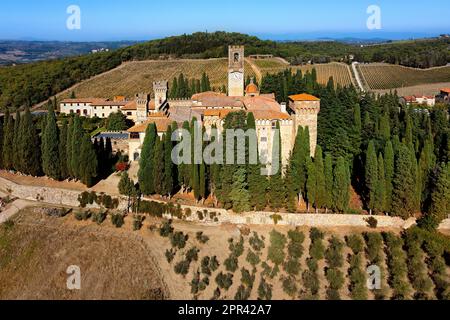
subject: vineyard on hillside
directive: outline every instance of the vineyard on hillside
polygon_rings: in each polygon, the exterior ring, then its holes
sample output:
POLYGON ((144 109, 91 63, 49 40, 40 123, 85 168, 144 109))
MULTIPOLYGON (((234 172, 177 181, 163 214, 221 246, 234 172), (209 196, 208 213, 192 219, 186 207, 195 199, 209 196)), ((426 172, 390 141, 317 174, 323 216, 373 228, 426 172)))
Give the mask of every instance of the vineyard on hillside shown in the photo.
POLYGON ((263 75, 269 73, 271 74, 280 72, 288 68, 292 69, 293 71, 300 70, 305 74, 308 70, 310 73, 314 67, 317 72, 318 78, 318 82, 325 85, 332 76, 336 84, 340 84, 342 86, 348 86, 352 85, 352 79, 350 70, 348 65, 339 63, 320 64, 299 66, 287 66, 280 61, 276 59, 266 59, 264 60, 254 60, 254 62, 258 67, 263 75))
MULTIPOLYGON (((100 97, 111 98, 117 95, 123 95, 129 97, 133 97, 136 93, 143 92, 153 92, 152 83, 158 80, 169 80, 171 83, 174 77, 178 77, 182 72, 186 77, 200 79, 204 71, 210 77, 211 86, 218 89, 227 84, 227 59, 211 59, 209 60, 181 60, 153 61, 130 62, 112 71, 81 83, 74 90, 77 97, 100 97)), ((254 76, 254 73, 250 65, 246 64, 246 75, 254 76)), ((66 96, 70 95, 67 92, 66 96)))
POLYGON ((448 82, 450 79, 450 67, 441 67, 422 70, 395 65, 383 64, 360 64, 358 67, 365 83, 370 89, 375 90, 392 89, 433 83, 448 82))

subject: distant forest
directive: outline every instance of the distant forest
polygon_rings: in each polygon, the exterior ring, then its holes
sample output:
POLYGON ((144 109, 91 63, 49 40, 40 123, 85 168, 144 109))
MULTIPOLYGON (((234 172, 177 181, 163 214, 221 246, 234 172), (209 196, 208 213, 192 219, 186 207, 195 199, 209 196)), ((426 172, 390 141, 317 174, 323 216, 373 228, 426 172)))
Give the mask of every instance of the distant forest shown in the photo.
POLYGON ((227 57, 228 45, 246 45, 246 55, 268 53, 285 58, 293 64, 299 64, 308 62, 317 63, 323 63, 331 61, 349 61, 350 54, 354 56, 355 60, 362 62, 385 62, 414 67, 424 68, 444 65, 450 62, 449 39, 443 39, 397 42, 389 44, 366 46, 364 47, 336 42, 284 42, 264 41, 252 36, 236 33, 218 32, 214 33, 197 33, 150 41, 110 52, 101 53, 8 67, 0 67, 0 107, 3 111, 7 108, 13 111, 20 107, 29 106, 44 101, 65 89, 81 81, 114 68, 126 61, 154 59, 185 58, 210 58, 227 57))

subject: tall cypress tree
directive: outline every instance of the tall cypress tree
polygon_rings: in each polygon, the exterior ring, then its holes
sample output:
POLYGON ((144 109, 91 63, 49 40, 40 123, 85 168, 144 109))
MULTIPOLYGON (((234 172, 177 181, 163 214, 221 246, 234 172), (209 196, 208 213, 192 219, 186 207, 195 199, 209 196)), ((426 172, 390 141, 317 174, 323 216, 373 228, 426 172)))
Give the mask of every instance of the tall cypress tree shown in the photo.
POLYGON ((61 175, 59 145, 58 127, 57 127, 55 114, 51 105, 50 106, 46 118, 46 122, 45 129, 42 136, 42 168, 45 175, 51 178, 56 180, 60 179, 61 175))
POLYGON ((325 203, 324 205, 327 210, 332 208, 334 207, 333 196, 333 182, 334 178, 333 173, 333 166, 332 157, 330 153, 327 153, 325 157, 325 166, 324 170, 325 174, 325 203))
POLYGON ((89 136, 90 135, 85 134, 82 139, 80 148, 79 165, 79 179, 88 187, 92 187, 98 174, 98 164, 97 155, 93 145, 89 136))
POLYGON ((386 194, 386 204, 385 208, 387 212, 391 211, 392 198, 393 186, 393 182, 395 166, 395 160, 393 147, 391 141, 387 141, 384 152, 384 157, 385 165, 384 163, 385 172, 386 188, 385 186, 386 194))
POLYGON ((14 152, 13 144, 14 138, 14 121, 8 110, 5 112, 4 123, 3 146, 2 150, 3 156, 3 164, 4 168, 8 170, 13 169, 14 165, 14 156, 13 158, 14 152))
POLYGON ((385 212, 386 208, 386 184, 385 173, 384 160, 382 155, 380 152, 378 159, 378 172, 377 185, 375 194, 376 202, 376 210, 379 212, 385 212))
POLYGON ((333 194, 333 198, 334 206, 335 210, 340 213, 345 213, 347 210, 350 197, 349 191, 350 185, 350 179, 349 168, 345 161, 344 157, 339 157, 337 161, 336 167, 334 171, 333 194))
POLYGON ((376 208, 376 189, 378 184, 377 179, 378 181, 378 162, 376 154, 375 145, 373 140, 370 140, 366 155, 365 176, 365 184, 367 191, 367 205, 371 214, 376 208))
POLYGON ((154 151, 157 138, 158 140, 157 129, 155 123, 150 123, 147 128, 145 137, 141 153, 139 164, 138 178, 141 192, 145 195, 149 195, 155 193, 154 182, 153 170, 154 162, 154 151))
POLYGON ((74 119, 73 125, 73 129, 71 137, 72 141, 71 142, 71 161, 70 165, 72 174, 73 174, 74 178, 81 180, 80 160, 81 150, 81 144, 83 140, 84 135, 80 117, 77 114, 74 119))
POLYGON ((415 182, 412 173, 412 169, 414 165, 411 154, 411 149, 404 144, 400 144, 395 166, 395 173, 393 183, 392 212, 395 215, 406 219, 413 215, 415 210, 415 182))
POLYGON ((38 176, 41 172, 41 161, 40 144, 39 139, 36 128, 33 122, 31 113, 28 107, 27 107, 23 118, 20 122, 19 137, 20 135, 19 144, 19 153, 21 160, 21 168, 23 173, 28 174, 34 176, 38 176))
POLYGON ((164 162, 165 166, 164 171, 164 194, 169 195, 169 198, 173 194, 174 188, 174 165, 172 159, 172 154, 171 156, 173 146, 171 138, 172 138, 172 128, 169 126, 166 133, 164 137, 164 150, 165 156, 164 162))
POLYGON ((322 148, 319 146, 317 146, 314 160, 316 179, 316 209, 319 209, 325 207, 327 202, 326 189, 326 182, 324 164, 322 148))
POLYGON ((317 189, 317 184, 316 173, 315 171, 316 167, 310 157, 307 161, 307 175, 306 192, 308 203, 308 213, 310 209, 313 205, 315 207, 317 212, 317 203, 316 199, 317 193, 316 187, 317 189))
POLYGON ((164 142, 157 136, 154 148, 153 157, 153 169, 154 189, 154 193, 159 194, 163 194, 164 172, 165 165, 164 164, 164 142))
POLYGON ((281 123, 277 122, 276 129, 275 133, 273 137, 273 142, 272 146, 277 142, 279 146, 278 154, 279 155, 275 154, 275 150, 272 150, 272 161, 278 161, 278 170, 275 174, 271 175, 269 183, 269 201, 271 206, 274 210, 278 210, 282 208, 285 204, 285 186, 282 175, 283 174, 282 159, 282 149, 280 129, 280 124, 281 123))
POLYGON ((430 214, 434 217, 436 222, 439 223, 443 220, 447 218, 448 213, 450 209, 450 162, 446 162, 448 163, 440 165, 439 169, 439 173, 435 188, 432 193, 431 199, 431 203, 430 214))
POLYGON ((68 129, 67 120, 64 119, 62 125, 59 136, 59 149, 60 171, 60 176, 62 180, 68 179, 69 175, 69 174, 67 166, 67 139, 68 129))
POLYGON ((21 115, 19 110, 16 111, 16 112, 14 124, 12 152, 12 167, 16 170, 22 172, 24 172, 24 168, 22 164, 21 151, 21 141, 20 143, 21 135, 20 129, 21 127, 21 115))
POLYGON ((68 176, 71 178, 75 178, 75 174, 72 167, 72 140, 74 125, 74 120, 73 118, 69 120, 68 128, 67 128, 66 149, 66 165, 68 176))
POLYGON ((238 213, 244 212, 250 210, 250 195, 247 189, 247 184, 245 174, 245 169, 242 167, 237 169, 233 176, 233 183, 232 188, 230 194, 230 198, 233 204, 233 210, 238 213))

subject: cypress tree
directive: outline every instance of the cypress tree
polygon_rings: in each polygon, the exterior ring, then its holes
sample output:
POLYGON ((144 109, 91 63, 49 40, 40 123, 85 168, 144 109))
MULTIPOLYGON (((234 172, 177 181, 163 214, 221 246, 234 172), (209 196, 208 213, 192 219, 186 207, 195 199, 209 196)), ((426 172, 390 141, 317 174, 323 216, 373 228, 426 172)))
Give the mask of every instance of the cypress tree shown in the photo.
POLYGON ((166 133, 164 137, 164 150, 165 156, 164 162, 165 166, 164 171, 164 194, 169 195, 169 198, 173 194, 174 186, 174 165, 172 159, 172 155, 171 155, 173 147, 171 137, 172 139, 172 128, 169 126, 166 133))
POLYGON ((367 193, 368 200, 367 205, 371 215, 372 211, 376 209, 376 190, 378 183, 377 181, 378 177, 378 162, 375 149, 375 145, 373 140, 370 140, 366 155, 365 176, 365 182, 367 193))
POLYGON ((59 149, 60 171, 60 176, 62 180, 68 179, 69 175, 69 174, 67 166, 67 141, 68 129, 67 120, 64 119, 62 125, 60 132, 59 139, 59 149))
POLYGON ((66 165, 68 176, 75 179, 75 175, 72 166, 72 143, 73 145, 72 139, 74 126, 73 125, 74 123, 73 118, 69 120, 68 128, 67 128, 66 149, 66 165))
POLYGON ((46 120, 45 129, 42 136, 42 168, 45 175, 51 178, 56 180, 60 179, 61 175, 60 161, 59 154, 59 143, 58 128, 56 122, 56 118, 52 106, 49 106, 48 115, 47 113, 46 120))
POLYGON ((191 168, 190 166, 191 172, 191 187, 194 193, 194 196, 196 200, 200 200, 200 169, 199 164, 195 164, 195 155, 194 157, 195 150, 195 146, 196 138, 195 134, 196 130, 196 126, 198 126, 197 119, 193 118, 190 129, 192 142, 191 140, 191 168))
POLYGON ((272 146, 277 142, 279 146, 278 155, 275 154, 275 150, 272 150, 273 154, 272 155, 272 161, 278 158, 278 170, 275 174, 271 175, 269 183, 269 201, 271 206, 274 210, 278 210, 282 208, 285 203, 285 195, 284 182, 282 176, 283 172, 282 161, 282 152, 281 148, 282 146, 281 142, 280 127, 280 123, 277 121, 276 130, 273 137, 273 142, 272 146))
POLYGON ((313 205, 315 207, 317 212, 317 201, 316 203, 317 189, 316 191, 317 185, 316 173, 315 171, 316 167, 310 157, 307 161, 307 176, 306 191, 308 203, 308 213, 310 209, 313 205))
POLYGON ((314 160, 316 179, 316 209, 319 209, 325 207, 327 202, 326 187, 326 182, 324 164, 322 148, 319 146, 317 146, 314 160))
POLYGON ((38 176, 41 172, 41 157, 39 139, 36 128, 33 122, 31 112, 27 106, 25 112, 23 119, 21 119, 20 124, 19 136, 20 136, 19 142, 20 158, 22 159, 21 164, 21 168, 23 173, 28 174, 34 176, 38 176))
MULTIPOLYGON (((179 183, 183 189, 184 190, 186 190, 190 188, 190 175, 191 173, 190 164, 181 163, 178 167, 178 179, 179 183)), ((190 132, 190 126, 188 121, 185 121, 182 127, 184 132, 190 132)), ((183 140, 187 137, 182 137, 183 140)), ((184 155, 180 155, 181 157, 184 155)))
MULTIPOLYGON (((3 155, 3 149, 4 133, 3 124, 4 123, 0 122, 0 169, 2 169, 4 168, 3 155)), ((5 117, 5 122, 7 121, 5 117)), ((9 113, 8 116, 9 118, 9 113)))
POLYGON ((325 157, 325 166, 324 170, 325 174, 325 203, 324 205, 327 210, 332 208, 334 207, 333 196, 333 182, 334 178, 333 173, 333 167, 332 158, 331 154, 327 153, 325 157))
POLYGON ((157 136, 154 148, 153 159, 153 167, 154 189, 154 193, 159 194, 163 194, 164 172, 165 165, 164 164, 164 142, 157 136))
POLYGON ((4 123, 3 146, 2 150, 3 158, 3 164, 4 168, 8 170, 13 169, 14 165, 14 151, 13 147, 14 135, 14 121, 8 110, 6 111, 4 119, 4 123))
POLYGON ((242 166, 236 170, 233 176, 233 182, 230 194, 230 198, 233 204, 233 210, 237 213, 245 212, 250 210, 250 196, 247 187, 246 179, 245 174, 245 170, 242 166))
POLYGON ((391 141, 387 141, 384 152, 384 162, 386 187, 385 186, 386 194, 386 199, 385 208, 387 212, 391 211, 392 198, 393 188, 393 183, 395 164, 395 160, 393 147, 391 141))
POLYGON ((337 212, 341 213, 345 213, 347 210, 350 197, 349 191, 350 185, 350 179, 349 168, 345 161, 344 157, 339 157, 337 161, 336 167, 334 171, 333 192, 333 197, 334 207, 337 212))
POLYGON ((80 164, 81 160, 80 155, 81 157, 81 143, 82 145, 84 135, 80 117, 77 114, 74 119, 73 125, 73 129, 71 137, 72 141, 71 142, 71 161, 70 165, 72 174, 73 174, 74 178, 81 180, 82 176, 81 175, 80 164))
POLYGON ((141 192, 145 195, 149 195, 155 193, 154 182, 153 170, 154 164, 154 152, 157 139, 159 139, 157 133, 157 129, 155 123, 150 123, 147 128, 145 137, 141 153, 139 164, 138 178, 141 192))
POLYGON ((174 99, 178 98, 178 81, 176 77, 174 77, 172 84, 172 86, 170 92, 170 98, 174 99))
POLYGON ((386 184, 385 173, 384 160, 382 155, 380 152, 378 159, 378 174, 376 191, 375 195, 376 201, 376 210, 379 212, 385 212, 386 206, 386 184))
POLYGON ((89 136, 87 134, 83 136, 81 143, 80 150, 78 174, 79 174, 79 179, 88 187, 92 187, 98 174, 98 162, 96 152, 89 136))
POLYGON ((12 151, 12 167, 16 170, 22 172, 24 172, 22 163, 21 152, 21 134, 20 130, 21 126, 21 115, 19 111, 17 110, 16 112, 14 124, 12 151))
POLYGON ((447 218, 448 213, 450 209, 450 161, 446 164, 442 164, 439 169, 439 173, 436 185, 432 193, 431 200, 431 204, 430 213, 434 218, 437 223, 439 223, 443 220, 447 218))
POLYGON ((411 151, 405 144, 400 144, 395 166, 395 173, 393 183, 392 212, 395 215, 406 219, 413 215, 415 207, 415 182, 412 173, 412 168, 414 168, 414 164, 412 160, 411 151))

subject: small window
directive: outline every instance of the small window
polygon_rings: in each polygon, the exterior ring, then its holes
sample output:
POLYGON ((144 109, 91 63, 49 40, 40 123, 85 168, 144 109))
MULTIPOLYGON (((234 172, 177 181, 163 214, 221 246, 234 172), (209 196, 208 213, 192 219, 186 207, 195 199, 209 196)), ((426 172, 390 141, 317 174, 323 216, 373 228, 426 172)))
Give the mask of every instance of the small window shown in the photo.
POLYGON ((132 112, 127 112, 127 116, 132 116, 132 112))
POLYGON ((261 137, 261 142, 267 142, 267 137, 261 137))
POLYGON ((272 129, 276 129, 277 125, 277 121, 272 121, 272 129))

